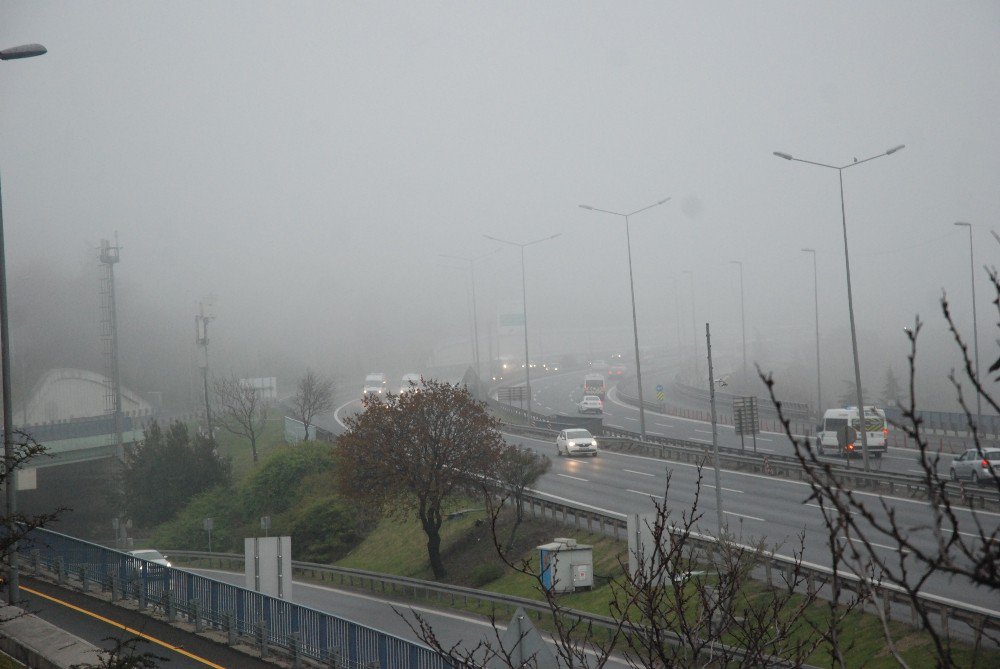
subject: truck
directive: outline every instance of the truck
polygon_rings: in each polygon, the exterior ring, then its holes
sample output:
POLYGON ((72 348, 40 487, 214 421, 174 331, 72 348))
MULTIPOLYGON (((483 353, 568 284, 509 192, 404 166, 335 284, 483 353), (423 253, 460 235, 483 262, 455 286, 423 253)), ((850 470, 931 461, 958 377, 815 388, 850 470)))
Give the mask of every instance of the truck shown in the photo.
POLYGON ((584 376, 583 387, 583 396, 592 395, 597 396, 603 400, 605 396, 606 389, 605 384, 605 377, 601 374, 591 373, 584 376))
MULTIPOLYGON (((825 411, 822 424, 818 426, 815 442, 817 455, 835 455, 847 457, 854 455, 862 455, 862 438, 860 432, 861 426, 857 406, 829 409, 825 411)), ((869 455, 875 458, 879 458, 887 451, 888 424, 883 410, 874 405, 865 405, 864 410, 864 419, 869 455)))

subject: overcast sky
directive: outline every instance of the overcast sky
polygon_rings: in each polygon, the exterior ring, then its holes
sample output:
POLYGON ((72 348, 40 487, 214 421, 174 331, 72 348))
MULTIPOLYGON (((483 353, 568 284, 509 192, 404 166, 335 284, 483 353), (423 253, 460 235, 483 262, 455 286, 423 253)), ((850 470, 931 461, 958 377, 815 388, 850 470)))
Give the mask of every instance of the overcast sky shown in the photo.
POLYGON ((1000 247, 989 231, 1000 226, 1000 3, 984 2, 450 2, 51 2, 0 0, 0 48, 37 41, 50 51, 40 59, 0 62, 0 165, 12 301, 43 268, 96 266, 96 246, 117 231, 123 249, 117 270, 123 327, 140 313, 160 338, 122 344, 138 357, 146 346, 190 351, 198 299, 214 294, 213 355, 251 376, 269 375, 268 359, 292 360, 324 371, 421 368, 435 344, 468 337, 468 276, 438 254, 474 256, 502 248, 479 266, 477 294, 484 334, 499 304, 521 299, 519 250, 488 241, 483 234, 524 242, 561 232, 560 237, 526 250, 529 326, 541 354, 588 346, 581 333, 631 344, 624 221, 578 208, 580 203, 627 213, 669 196, 672 200, 630 220, 641 344, 650 346, 692 341, 690 270, 699 331, 708 320, 729 367, 740 341, 737 259, 743 261, 748 339, 765 368, 782 369, 785 357, 814 355, 812 259, 801 247, 817 248, 823 345, 830 365, 851 359, 837 172, 778 159, 772 151, 843 165, 905 143, 905 151, 844 171, 848 234, 866 385, 880 386, 887 363, 902 372, 907 349, 902 330, 919 313, 927 322, 934 366, 952 366, 937 305, 944 289, 954 300, 956 317, 971 326, 968 232, 951 224, 958 219, 974 223, 980 339, 985 366, 994 359, 997 315, 982 264, 995 264, 1000 247))

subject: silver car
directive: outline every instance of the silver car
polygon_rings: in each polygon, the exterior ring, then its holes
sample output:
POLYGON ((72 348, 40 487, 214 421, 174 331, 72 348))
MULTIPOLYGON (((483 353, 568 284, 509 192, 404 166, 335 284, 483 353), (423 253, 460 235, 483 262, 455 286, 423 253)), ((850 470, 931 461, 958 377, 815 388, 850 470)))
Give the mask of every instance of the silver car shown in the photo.
POLYGON ((559 434, 556 441, 557 451, 560 456, 565 455, 589 455, 595 458, 598 454, 597 441, 589 431, 584 429, 563 429, 559 434))
POLYGON ((950 479, 955 480, 964 479, 976 484, 992 480, 994 476, 1000 477, 1000 448, 967 449, 963 454, 955 458, 950 465, 950 479))

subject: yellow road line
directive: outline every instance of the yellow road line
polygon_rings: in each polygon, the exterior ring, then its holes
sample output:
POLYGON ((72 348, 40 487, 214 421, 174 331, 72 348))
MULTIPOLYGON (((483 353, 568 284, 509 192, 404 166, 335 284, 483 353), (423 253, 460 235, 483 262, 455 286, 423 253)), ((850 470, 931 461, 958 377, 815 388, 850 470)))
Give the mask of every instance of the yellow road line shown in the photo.
POLYGON ((20 589, 39 597, 49 600, 78 612, 92 617, 112 626, 122 629, 122 630, 194 660, 214 669, 227 669, 179 647, 173 646, 164 641, 151 636, 138 630, 133 629, 95 613, 22 585, 20 589))

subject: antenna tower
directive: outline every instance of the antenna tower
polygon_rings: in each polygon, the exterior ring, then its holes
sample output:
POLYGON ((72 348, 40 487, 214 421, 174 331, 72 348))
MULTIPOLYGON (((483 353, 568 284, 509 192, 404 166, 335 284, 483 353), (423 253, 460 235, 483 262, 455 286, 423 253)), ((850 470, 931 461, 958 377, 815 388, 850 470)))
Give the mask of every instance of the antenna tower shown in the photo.
POLYGON ((124 460, 123 443, 123 420, 119 364, 119 351, 114 276, 114 265, 119 262, 119 246, 116 239, 114 247, 107 239, 101 239, 100 252, 100 261, 104 267, 101 282, 101 306, 102 312, 101 333, 107 376, 111 382, 106 388, 106 412, 113 416, 114 427, 113 438, 114 451, 117 458, 124 460))

